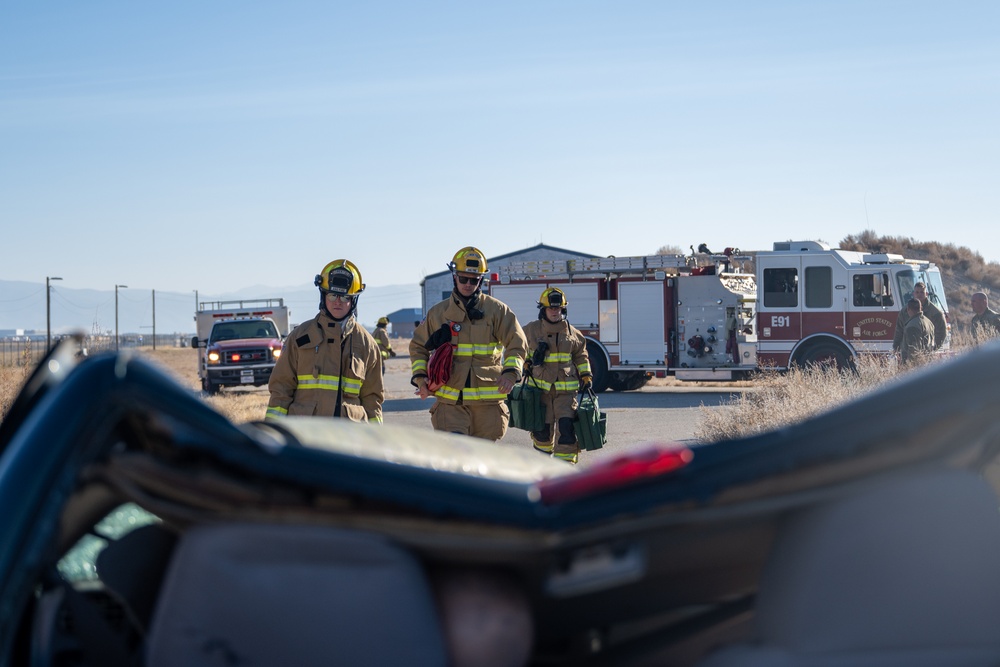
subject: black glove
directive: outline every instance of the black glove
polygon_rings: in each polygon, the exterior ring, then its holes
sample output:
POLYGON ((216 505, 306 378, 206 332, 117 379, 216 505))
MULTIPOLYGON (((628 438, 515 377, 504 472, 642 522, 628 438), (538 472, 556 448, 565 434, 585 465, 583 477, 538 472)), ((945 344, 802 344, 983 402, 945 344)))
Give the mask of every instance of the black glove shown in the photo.
POLYGON ((451 328, 449 323, 443 323, 441 327, 430 336, 425 344, 425 346, 428 351, 432 351, 446 343, 450 343, 452 335, 451 328))
POLYGON ((545 355, 549 348, 548 342, 541 341, 538 345, 529 362, 534 366, 540 366, 543 364, 545 355))
POLYGON ((390 349, 389 351, 389 355, 392 359, 393 358, 397 356, 397 353, 392 349, 390 349))

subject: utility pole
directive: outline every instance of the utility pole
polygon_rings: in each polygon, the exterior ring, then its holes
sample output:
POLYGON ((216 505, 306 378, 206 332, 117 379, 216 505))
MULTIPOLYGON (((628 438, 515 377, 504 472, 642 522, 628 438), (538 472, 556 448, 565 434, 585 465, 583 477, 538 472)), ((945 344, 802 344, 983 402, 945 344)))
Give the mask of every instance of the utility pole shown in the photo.
POLYGON ((127 288, 127 285, 122 285, 116 284, 115 287, 115 349, 117 353, 119 346, 119 335, 118 312, 118 292, 119 288, 127 288))
POLYGON ((152 291, 152 333, 153 339, 152 348, 154 352, 156 349, 156 335, 155 312, 155 288, 152 291))
POLYGON ((46 301, 47 323, 47 337, 46 354, 51 350, 51 326, 50 303, 50 281, 61 281, 62 277, 50 277, 46 276, 46 301))

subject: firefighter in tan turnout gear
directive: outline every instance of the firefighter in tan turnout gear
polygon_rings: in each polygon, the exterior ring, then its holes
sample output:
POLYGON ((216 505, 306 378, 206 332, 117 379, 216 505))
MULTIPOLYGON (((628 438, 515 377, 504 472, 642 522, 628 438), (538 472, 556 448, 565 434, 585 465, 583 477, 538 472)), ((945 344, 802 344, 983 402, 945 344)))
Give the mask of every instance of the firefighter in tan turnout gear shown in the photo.
POLYGON ((388 319, 383 316, 378 319, 373 335, 379 347, 382 363, 382 372, 385 373, 385 362, 388 358, 397 356, 392 349, 387 331, 388 319))
POLYGON ((320 292, 320 311, 317 316, 295 328, 288 336, 269 381, 270 398, 264 419, 278 419, 286 415, 341 417, 352 421, 381 423, 384 392, 379 347, 373 336, 356 321, 358 297, 365 288, 359 269, 348 260, 338 259, 326 265, 314 281, 320 292))
POLYGON ((409 347, 412 373, 411 381, 421 398, 435 397, 435 403, 430 410, 432 424, 435 430, 459 433, 496 441, 506 434, 509 414, 504 398, 520 378, 526 350, 524 334, 513 312, 506 304, 482 293, 482 284, 487 272, 487 261, 482 251, 470 246, 458 251, 448 266, 452 273, 454 289, 448 298, 430 308, 425 320, 416 328, 409 347))
POLYGON ((525 373, 528 377, 527 382, 543 391, 542 402, 545 407, 546 423, 544 430, 531 432, 532 442, 536 450, 573 463, 578 461, 579 447, 574 428, 578 392, 587 388, 593 380, 585 340, 581 332, 566 321, 568 303, 565 295, 560 289, 552 287, 543 291, 538 303, 539 311, 538 319, 524 326, 530 356, 525 373))

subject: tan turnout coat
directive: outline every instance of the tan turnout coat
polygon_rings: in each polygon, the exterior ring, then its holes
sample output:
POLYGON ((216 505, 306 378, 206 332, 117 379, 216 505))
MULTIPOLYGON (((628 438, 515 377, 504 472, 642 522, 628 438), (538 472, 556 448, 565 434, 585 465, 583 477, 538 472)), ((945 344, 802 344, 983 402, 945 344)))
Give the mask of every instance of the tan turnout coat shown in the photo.
POLYGON ((289 334, 269 381, 270 398, 265 418, 279 418, 285 415, 334 416, 339 395, 341 405, 341 417, 354 421, 381 422, 384 393, 381 367, 382 359, 377 342, 352 316, 339 323, 322 312, 314 318, 298 326, 289 334))
POLYGON ((484 294, 480 295, 479 306, 485 316, 480 320, 471 320, 462 301, 453 291, 449 298, 431 307, 426 318, 416 329, 409 348, 413 384, 427 375, 430 352, 425 346, 431 335, 447 322, 456 325, 458 332, 452 334, 451 342, 455 345, 450 380, 435 392, 435 397, 442 402, 453 404, 461 397, 463 402, 501 402, 506 396, 499 391, 498 381, 502 373, 509 374, 515 382, 520 379, 526 350, 525 336, 512 310, 503 302, 484 294))

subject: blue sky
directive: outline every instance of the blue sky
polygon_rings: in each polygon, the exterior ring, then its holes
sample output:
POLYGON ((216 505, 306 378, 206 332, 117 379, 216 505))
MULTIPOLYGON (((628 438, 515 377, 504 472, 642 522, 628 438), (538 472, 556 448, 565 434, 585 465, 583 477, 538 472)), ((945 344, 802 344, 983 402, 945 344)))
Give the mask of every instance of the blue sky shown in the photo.
POLYGON ((0 211, 5 249, 0 279, 44 282, 44 276, 62 275, 64 287, 110 289, 117 283, 160 291, 222 293, 235 287, 308 285, 319 268, 338 256, 356 261, 370 286, 414 283, 443 269, 456 249, 475 244, 491 257, 541 242, 597 255, 643 255, 666 245, 766 249, 776 240, 819 239, 832 243, 865 230, 969 246, 991 261, 1000 260, 1000 97, 1000 2, 508 2, 189 2, 153 3, 51 0, 0 5, 0 211))

